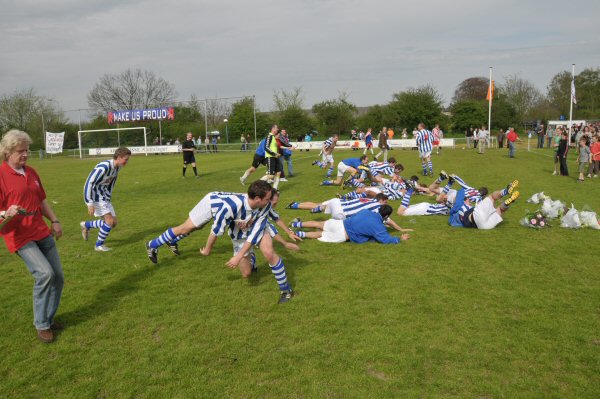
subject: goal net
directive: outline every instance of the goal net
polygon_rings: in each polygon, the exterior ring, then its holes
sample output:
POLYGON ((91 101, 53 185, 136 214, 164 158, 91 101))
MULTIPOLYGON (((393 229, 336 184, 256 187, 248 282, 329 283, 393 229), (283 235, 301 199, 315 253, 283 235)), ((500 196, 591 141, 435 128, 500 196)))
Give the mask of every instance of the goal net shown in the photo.
POLYGON ((123 146, 129 147, 133 154, 137 154, 142 153, 148 156, 148 147, 146 127, 132 127, 128 128, 108 129, 78 130, 78 138, 79 154, 80 158, 87 156, 97 156, 112 155, 117 148, 123 146))

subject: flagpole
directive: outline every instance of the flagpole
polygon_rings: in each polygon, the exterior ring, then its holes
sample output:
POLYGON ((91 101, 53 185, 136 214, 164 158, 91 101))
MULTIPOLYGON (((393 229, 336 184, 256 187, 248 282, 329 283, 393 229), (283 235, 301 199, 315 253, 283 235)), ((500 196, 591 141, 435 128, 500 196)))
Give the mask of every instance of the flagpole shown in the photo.
POLYGON ((490 141, 492 136, 491 131, 491 111, 493 94, 492 79, 492 68, 490 65, 489 70, 489 84, 488 91, 489 95, 488 118, 488 136, 490 141))
POLYGON ((573 96, 574 74, 575 64, 572 64, 572 81, 571 85, 570 104, 570 108, 569 127, 569 141, 570 143, 572 132, 572 123, 573 103, 573 96))

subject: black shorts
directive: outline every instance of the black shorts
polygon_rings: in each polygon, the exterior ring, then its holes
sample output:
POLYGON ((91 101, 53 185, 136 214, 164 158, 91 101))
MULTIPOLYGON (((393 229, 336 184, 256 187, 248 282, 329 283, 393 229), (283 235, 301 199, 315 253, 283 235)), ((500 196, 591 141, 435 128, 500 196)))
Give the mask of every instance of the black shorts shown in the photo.
POLYGON ((255 153, 254 156, 252 164, 252 167, 257 168, 262 164, 266 164, 265 157, 259 155, 255 153))
POLYGON ((477 228, 477 226, 474 221, 472 216, 474 209, 474 207, 466 211, 461 219, 460 219, 464 227, 469 228, 477 228))
POLYGON ((193 152, 189 151, 185 151, 184 153, 183 151, 183 160, 184 164, 196 163, 195 162, 195 157, 193 152))
POLYGON ((266 159, 267 163, 268 175, 275 175, 279 170, 279 165, 278 158, 274 157, 269 157, 267 158, 266 159))

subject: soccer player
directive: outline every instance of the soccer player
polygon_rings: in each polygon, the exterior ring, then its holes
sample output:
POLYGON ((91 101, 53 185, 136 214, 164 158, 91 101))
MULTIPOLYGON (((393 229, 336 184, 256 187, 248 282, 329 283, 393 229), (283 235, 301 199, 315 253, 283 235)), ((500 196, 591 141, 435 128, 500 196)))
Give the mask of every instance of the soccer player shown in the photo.
POLYGON ((315 238, 323 242, 339 243, 348 241, 356 243, 364 243, 370 241, 375 241, 386 244, 396 244, 409 239, 409 234, 402 234, 401 237, 394 237, 390 235, 386 228, 385 223, 393 211, 392 207, 386 204, 381 206, 377 212, 373 212, 368 210, 364 210, 350 218, 342 220, 330 219, 326 221, 321 221, 303 222, 303 227, 312 227, 319 230, 311 232, 298 231, 296 234, 302 238, 315 238))
POLYGON ((245 181, 249 176, 251 174, 255 172, 258 167, 262 164, 266 164, 265 157, 265 150, 266 138, 263 138, 258 145, 254 155, 251 167, 247 169, 242 177, 240 177, 240 183, 245 186, 245 181))
POLYGON ((335 134, 323 142, 322 149, 322 161, 314 161, 311 165, 317 165, 322 169, 329 165, 329 167, 326 176, 328 178, 330 178, 333 172, 334 168, 334 163, 333 152, 335 148, 337 142, 339 138, 339 134, 335 134))
POLYGON ((195 145, 191 131, 186 134, 186 140, 182 143, 183 163, 183 177, 185 177, 186 172, 188 164, 191 164, 196 178, 198 178, 198 175, 196 166, 194 153, 195 151, 195 145))
POLYGON ((97 240, 95 244, 95 250, 101 252, 112 250, 104 244, 110 232, 117 224, 117 219, 116 214, 111 202, 112 194, 120 169, 126 166, 131 155, 131 151, 125 147, 120 147, 115 152, 112 160, 103 161, 97 164, 88 176, 84 186, 84 200, 87 206, 89 215, 102 218, 100 219, 79 222, 83 239, 87 241, 90 229, 95 228, 99 229, 97 240))
POLYGON ((324 180, 320 185, 342 185, 344 175, 347 171, 353 177, 357 174, 359 170, 368 170, 368 158, 365 154, 359 158, 351 158, 345 159, 340 162, 337 167, 337 176, 336 180, 324 180))
POLYGON ((387 195, 380 193, 375 196, 375 199, 363 198, 348 200, 341 200, 338 198, 334 198, 321 203, 309 202, 291 202, 287 207, 287 209, 298 209, 309 210, 313 213, 321 213, 330 214, 333 219, 342 220, 355 214, 365 209, 375 211, 377 211, 381 205, 387 204, 387 195))
POLYGON ((419 122, 418 129, 415 135, 416 140, 416 144, 419 151, 422 165, 423 175, 433 175, 433 165, 431 160, 432 144, 434 140, 433 134, 430 131, 426 129, 425 124, 419 122))
POLYGON ((451 190, 451 184, 447 184, 441 191, 441 192, 437 197, 435 203, 422 202, 418 204, 410 205, 410 201, 412 196, 415 191, 413 187, 409 187, 404 194, 401 204, 396 213, 401 216, 419 216, 442 215, 448 215, 452 206, 456 193, 456 190, 451 190), (448 193, 451 191, 455 192, 453 197, 448 193))
POLYGON ((434 139, 432 145, 433 143, 433 149, 437 150, 436 151, 436 154, 439 155, 441 151, 441 140, 443 137, 443 131, 440 129, 439 124, 436 124, 432 132, 434 139))
POLYGON ((273 124, 270 132, 266 139, 265 148, 265 154, 267 170, 267 175, 261 179, 272 182, 274 188, 278 187, 281 171, 279 170, 279 166, 278 157, 280 156, 278 142, 277 142, 280 131, 277 125, 273 124))
POLYGON ((383 154, 383 161, 387 163, 388 157, 388 152, 389 148, 388 141, 388 131, 387 127, 383 127, 378 136, 378 148, 381 150, 374 157, 375 160, 378 160, 379 156, 383 154))
POLYGON ((369 168, 369 174, 370 180, 374 183, 379 184, 383 184, 384 181, 382 176, 386 175, 392 178, 402 172, 404 169, 403 165, 397 163, 396 159, 394 157, 390 157, 388 161, 381 162, 373 161, 368 164, 369 168))
MULTIPOLYGON (((179 226, 170 228, 154 239, 147 242, 146 247, 148 257, 153 263, 157 263, 159 247, 166 244, 175 255, 179 255, 178 242, 192 232, 200 229, 212 220, 211 232, 204 247, 199 252, 204 256, 209 256, 216 241, 228 228, 230 237, 239 238, 242 242, 234 242, 234 256, 226 263, 229 268, 237 268, 253 245, 258 245, 268 262, 281 290, 280 303, 289 301, 294 294, 287 280, 285 268, 283 261, 273 250, 272 240, 269 234, 264 234, 268 216, 271 209, 272 188, 269 183, 259 180, 254 182, 249 186, 247 194, 242 194, 219 192, 208 193, 190 212, 187 220, 179 226)), ((250 265, 249 261, 242 264, 242 276, 250 265)))
POLYGON ((373 145, 372 128, 368 128, 364 138, 365 144, 365 150, 363 151, 363 155, 366 155, 367 151, 370 149, 372 155, 374 154, 373 147, 373 145))
MULTIPOLYGON (((518 179, 508 184, 506 188, 494 192, 476 203, 466 196, 466 189, 463 188, 458 191, 455 203, 450 211, 449 224, 454 227, 459 227, 476 228, 486 230, 492 229, 498 225, 503 220, 502 215, 509 207, 520 195, 519 191, 515 191, 519 184, 518 179), (501 199, 506 195, 510 196, 497 207, 495 205, 495 201, 501 199)), ((483 192, 487 192, 487 188, 479 189, 483 192)))

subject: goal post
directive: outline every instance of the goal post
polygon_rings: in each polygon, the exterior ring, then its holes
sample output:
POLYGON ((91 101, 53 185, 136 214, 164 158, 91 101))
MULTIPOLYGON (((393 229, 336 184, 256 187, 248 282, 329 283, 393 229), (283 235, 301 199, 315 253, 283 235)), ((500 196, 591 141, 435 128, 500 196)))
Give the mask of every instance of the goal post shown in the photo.
POLYGON ((131 127, 129 128, 102 129, 86 130, 78 130, 78 142, 80 159, 84 158, 83 157, 82 138, 82 133, 89 133, 110 132, 117 132, 118 135, 120 131, 143 130, 144 142, 144 152, 146 156, 148 156, 147 145, 147 132, 146 127, 131 127))

